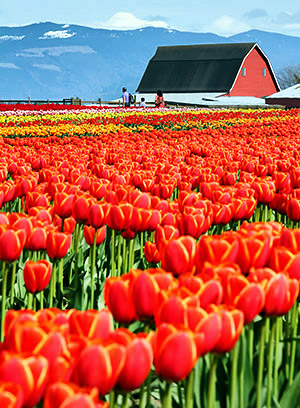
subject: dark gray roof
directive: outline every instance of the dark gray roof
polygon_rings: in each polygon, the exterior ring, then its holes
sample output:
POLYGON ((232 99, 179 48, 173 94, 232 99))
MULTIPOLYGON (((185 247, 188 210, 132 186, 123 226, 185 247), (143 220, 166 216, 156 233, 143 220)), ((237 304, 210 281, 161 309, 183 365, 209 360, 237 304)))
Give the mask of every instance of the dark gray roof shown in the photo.
POLYGON ((257 44, 253 43, 232 43, 228 44, 210 44, 179 46, 168 46, 158 47, 155 54, 149 62, 144 74, 137 89, 138 92, 156 92, 158 88, 165 92, 228 92, 233 85, 239 70, 244 59, 251 50, 257 44))

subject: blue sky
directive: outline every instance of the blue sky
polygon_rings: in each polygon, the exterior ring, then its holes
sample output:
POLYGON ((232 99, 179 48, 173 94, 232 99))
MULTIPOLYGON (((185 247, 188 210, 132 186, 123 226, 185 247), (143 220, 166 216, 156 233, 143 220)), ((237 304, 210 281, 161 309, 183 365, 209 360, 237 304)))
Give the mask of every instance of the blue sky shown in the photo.
POLYGON ((0 0, 0 26, 15 26, 47 21, 58 23, 83 25, 96 28, 117 29, 133 29, 148 26, 162 27, 184 31, 203 32, 211 32, 221 35, 227 36, 252 29, 258 29, 292 35, 300 36, 300 0, 288 0, 284 1, 274 0, 254 0, 250 1, 244 0, 213 0, 209 1, 193 0, 28 0, 24 2, 17 0, 0 0))

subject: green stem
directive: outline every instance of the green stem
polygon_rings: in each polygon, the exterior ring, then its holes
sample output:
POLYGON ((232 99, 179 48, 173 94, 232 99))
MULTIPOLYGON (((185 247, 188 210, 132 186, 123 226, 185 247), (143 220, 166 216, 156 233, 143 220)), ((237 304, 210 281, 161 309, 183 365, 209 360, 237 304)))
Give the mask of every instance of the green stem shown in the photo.
POLYGON ((239 348, 240 350, 239 354, 239 358, 242 363, 240 364, 239 375, 239 406, 242 407, 245 405, 244 402, 244 380, 245 382, 244 373, 244 368, 243 359, 245 344, 245 337, 244 330, 243 330, 240 337, 239 344, 239 348))
POLYGON ((129 404, 129 401, 130 393, 128 392, 124 394, 122 404, 122 408, 128 408, 129 404))
POLYGON ((139 404, 139 408, 145 408, 146 402, 145 384, 145 382, 144 382, 141 387, 140 394, 140 399, 139 397, 140 402, 139 404))
POLYGON ((267 318, 265 322, 265 342, 268 343, 269 343, 270 331, 270 319, 267 318))
POLYGON ((117 277, 120 277, 121 275, 121 267, 122 259, 121 254, 122 240, 122 236, 120 233, 118 243, 118 254, 117 271, 117 277))
POLYGON ((63 258, 59 260, 59 276, 58 281, 59 279, 59 285, 62 298, 63 298, 64 289, 63 280, 63 258))
POLYGON ((274 217, 273 216, 273 210, 270 208, 269 207, 268 216, 269 221, 273 221, 274 217))
POLYGON ((146 408, 150 408, 151 391, 151 384, 152 374, 150 370, 148 377, 147 378, 146 384, 147 390, 146 407, 146 408))
POLYGON ((36 293, 33 297, 33 309, 35 313, 36 311, 37 308, 36 307, 37 304, 36 299, 36 293))
POLYGON ((132 261, 130 260, 132 260, 133 252, 134 249, 133 248, 134 239, 132 239, 131 241, 130 239, 129 246, 128 261, 128 268, 129 270, 132 266, 131 265, 132 261))
POLYGON ((113 390, 110 391, 109 400, 109 408, 114 408, 115 406, 115 391, 113 390))
POLYGON ((95 233, 94 238, 93 245, 90 250, 91 260, 91 299, 90 306, 92 310, 94 307, 94 278, 95 272, 96 254, 96 238, 97 230, 95 227, 95 233))
POLYGON ((15 261, 13 262, 12 275, 11 286, 10 303, 10 307, 13 308, 14 302, 14 290, 16 275, 16 271, 17 261, 15 261))
POLYGON ((269 346, 268 365, 267 386, 267 408, 271 408, 272 387, 272 383, 273 365, 273 361, 274 355, 273 357, 274 349, 274 340, 276 328, 276 320, 274 320, 271 325, 271 333, 269 341, 269 346))
POLYGON ((33 297, 32 293, 29 293, 28 291, 27 304, 27 309, 32 309, 32 305, 33 297))
POLYGON ((248 345, 249 355, 249 359, 252 364, 253 361, 253 354, 254 336, 254 331, 253 322, 251 322, 248 326, 248 345))
POLYGON ((127 272, 128 264, 128 257, 127 255, 128 251, 127 247, 127 243, 126 239, 123 239, 123 257, 122 270, 122 274, 125 274, 127 272))
POLYGON ((289 380, 290 370, 290 365, 289 367, 290 361, 291 349, 291 345, 289 340, 291 336, 291 309, 285 316, 284 326, 285 340, 286 340, 284 349, 285 355, 285 376, 287 380, 289 380))
POLYGON ((216 376, 217 358, 215 355, 211 355, 211 363, 209 375, 208 392, 208 401, 207 408, 215 408, 215 394, 216 376))
POLYGON ((1 313, 1 343, 4 339, 4 326, 6 307, 6 299, 7 285, 7 281, 8 271, 6 266, 6 262, 3 262, 2 277, 2 294, 1 313))
POLYGON ((264 321, 261 328, 260 340, 259 351, 259 362, 258 369, 257 390, 257 395, 256 408, 261 408, 262 406, 261 402, 262 390, 263 371, 264 369, 264 359, 265 339, 265 321, 264 321))
POLYGON ((254 215, 254 220, 255 222, 259 222, 260 221, 260 217, 261 207, 260 203, 257 203, 254 215))
MULTIPOLYGON (((78 274, 78 255, 80 238, 81 230, 81 225, 77 223, 75 229, 75 235, 74 254, 74 268, 75 274, 78 274)), ((72 274, 73 263, 71 263, 70 271, 69 276, 69 282, 71 282, 72 281, 73 273, 72 274)))
MULTIPOLYGON (((296 347, 296 340, 292 340, 291 347, 290 371, 289 376, 289 385, 293 384, 295 367, 296 347)), ((292 314, 291 331, 291 335, 293 339, 297 336, 298 315, 298 304, 296 301, 294 305, 293 304, 292 314)))
POLYGON ((144 236, 143 232, 140 232, 140 259, 142 259, 144 254, 144 249, 143 240, 144 236))
POLYGON ((162 403, 162 408, 171 408, 172 406, 172 394, 171 392, 172 382, 166 382, 165 390, 164 393, 162 403))
POLYGON ((279 317, 277 318, 276 319, 276 324, 275 343, 275 354, 274 373, 274 380, 273 384, 274 394, 275 398, 278 399, 278 379, 279 359, 279 351, 280 331, 280 324, 282 323, 282 319, 279 317))
POLYGON ((188 408, 193 408, 193 398, 194 380, 194 370, 192 370, 189 375, 187 381, 186 393, 185 398, 185 407, 188 408))
POLYGON ((116 235, 115 230, 112 229, 111 244, 111 276, 114 277, 115 275, 115 245, 116 235))
POLYGON ((40 309, 43 309, 44 307, 44 293, 42 290, 40 293, 40 309))
POLYGON ((135 259, 135 251, 136 235, 132 241, 130 252, 130 260, 129 269, 133 268, 135 259))
POLYGON ((177 389, 179 404, 180 407, 183 407, 183 403, 182 390, 182 384, 183 383, 179 382, 177 384, 177 389))
POLYGON ((231 372, 230 391, 230 408, 235 408, 236 404, 237 378, 237 368, 238 360, 239 342, 238 342, 233 349, 231 367, 231 372))
POLYGON ((50 284, 49 302, 49 306, 50 308, 53 307, 53 298, 55 297, 55 293, 56 277, 56 260, 54 260, 53 265, 51 277, 50 284))

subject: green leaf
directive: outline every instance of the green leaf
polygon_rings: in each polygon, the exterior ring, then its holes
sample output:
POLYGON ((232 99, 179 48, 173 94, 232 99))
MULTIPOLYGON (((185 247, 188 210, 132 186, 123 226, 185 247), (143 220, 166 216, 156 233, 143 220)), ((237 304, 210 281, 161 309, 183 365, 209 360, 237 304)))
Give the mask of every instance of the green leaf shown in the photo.
POLYGON ((283 408, 298 408, 300 404, 300 395, 299 391, 300 385, 300 372, 298 372, 292 385, 287 388, 282 397, 280 401, 280 407, 283 408))

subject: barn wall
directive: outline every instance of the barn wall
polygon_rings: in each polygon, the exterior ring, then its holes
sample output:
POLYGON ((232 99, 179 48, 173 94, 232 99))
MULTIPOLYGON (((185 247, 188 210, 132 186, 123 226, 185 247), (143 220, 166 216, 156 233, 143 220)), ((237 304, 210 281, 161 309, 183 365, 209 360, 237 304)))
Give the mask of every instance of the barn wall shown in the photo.
POLYGON ((241 68, 235 83, 232 89, 229 94, 231 96, 250 96, 261 97, 270 95, 278 91, 277 90, 268 67, 265 61, 256 49, 253 49, 249 55, 246 58, 241 68), (246 68, 246 76, 242 76, 242 68, 246 68), (266 70, 266 76, 264 77, 262 72, 264 67, 266 70))

